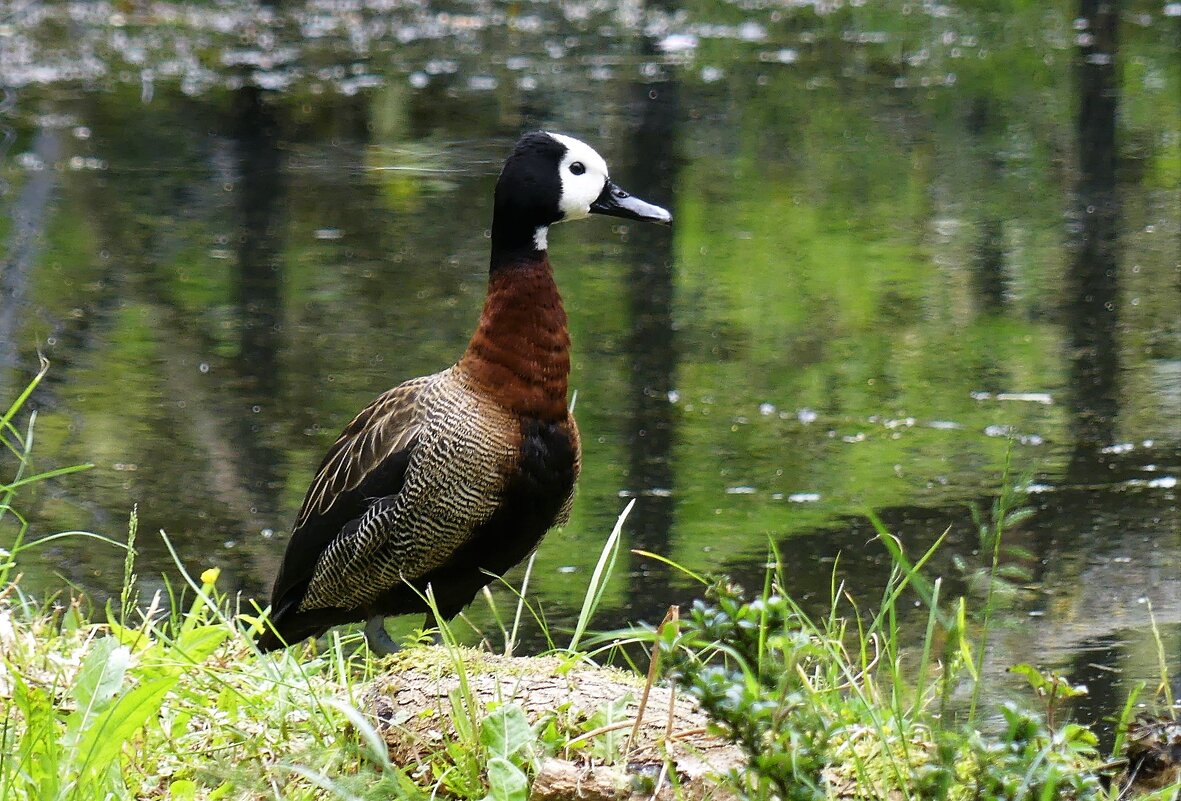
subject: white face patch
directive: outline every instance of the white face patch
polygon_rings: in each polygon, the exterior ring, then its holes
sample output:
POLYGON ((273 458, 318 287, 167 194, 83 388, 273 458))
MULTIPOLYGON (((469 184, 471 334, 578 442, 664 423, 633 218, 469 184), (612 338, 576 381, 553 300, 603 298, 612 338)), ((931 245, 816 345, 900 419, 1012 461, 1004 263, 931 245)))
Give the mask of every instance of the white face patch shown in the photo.
POLYGON ((582 219, 589 216, 591 205, 601 194, 608 178, 607 164, 596 151, 584 142, 565 135, 546 132, 554 139, 568 148, 559 167, 559 176, 561 184, 561 194, 558 207, 563 213, 563 221, 582 219))

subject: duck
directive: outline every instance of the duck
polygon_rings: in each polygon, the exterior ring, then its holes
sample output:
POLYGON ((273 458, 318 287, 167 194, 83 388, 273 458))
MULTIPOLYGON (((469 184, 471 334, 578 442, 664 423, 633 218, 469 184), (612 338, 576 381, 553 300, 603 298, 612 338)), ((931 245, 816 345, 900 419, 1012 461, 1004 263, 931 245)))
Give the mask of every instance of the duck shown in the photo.
POLYGON ((487 292, 477 327, 459 361, 443 371, 405 381, 380 395, 351 420, 324 457, 304 497, 273 584, 268 624, 256 643, 262 652, 284 648, 343 624, 363 622, 368 649, 379 657, 399 650, 385 628, 386 617, 425 613, 424 629, 434 628, 434 613, 425 599, 429 588, 440 620, 454 619, 484 587, 529 556, 550 529, 568 522, 582 465, 579 431, 567 400, 571 346, 565 311, 547 253, 550 226, 598 215, 670 225, 672 218, 668 210, 631 195, 611 180, 605 159, 585 142, 565 134, 534 130, 521 136, 506 159, 495 186, 487 292))

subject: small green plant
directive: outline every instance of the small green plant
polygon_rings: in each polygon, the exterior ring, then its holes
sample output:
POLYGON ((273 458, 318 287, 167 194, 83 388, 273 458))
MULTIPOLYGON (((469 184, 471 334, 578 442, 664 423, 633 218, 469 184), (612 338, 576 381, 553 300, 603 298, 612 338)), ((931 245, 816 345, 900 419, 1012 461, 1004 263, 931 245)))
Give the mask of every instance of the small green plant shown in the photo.
POLYGON ((665 645, 671 669, 679 684, 692 694, 728 737, 748 753, 748 770, 731 777, 744 798, 766 798, 772 795, 789 801, 825 798, 823 774, 834 724, 811 699, 814 689, 807 678, 824 656, 826 647, 795 623, 796 611, 785 597, 774 593, 749 603, 740 588, 723 580, 708 588, 705 601, 696 601, 683 621, 680 636, 665 645), (701 657, 713 651, 723 658, 716 660, 701 657))
POLYGON ((941 610, 941 580, 927 581, 918 572, 933 551, 913 563, 906 559, 899 543, 882 530, 882 540, 897 562, 876 615, 863 614, 834 577, 830 615, 812 620, 785 594, 781 576, 770 575, 761 593, 753 597, 726 579, 713 582, 672 633, 648 634, 661 647, 676 683, 698 699, 721 733, 742 748, 748 763, 729 780, 742 799, 898 798, 913 799, 1067 801, 1114 799, 1117 791, 1107 790, 1095 734, 1088 727, 1061 719, 1063 703, 1086 692, 1062 676, 1018 664, 1012 672, 1025 677, 1044 710, 1040 714, 1012 701, 997 710, 1004 726, 981 730, 973 717, 982 677, 979 656, 988 615, 973 618, 963 597, 941 610), (898 599, 908 586, 930 607, 925 637, 918 648, 903 646, 898 627, 898 599), (968 716, 955 715, 957 689, 970 687, 968 716), (849 613, 837 611, 847 602, 849 613))
POLYGON ((1087 695, 1088 691, 1086 685, 1074 685, 1064 676, 1048 671, 1040 670, 1028 664, 1022 663, 1010 668, 1010 672, 1023 676, 1038 698, 1042 700, 1045 706, 1045 725, 1050 732, 1054 731, 1055 714, 1063 701, 1087 695))
POLYGON ((489 801, 525 801, 528 790, 528 778, 525 771, 536 772, 539 765, 538 740, 536 731, 530 726, 521 707, 515 704, 503 704, 497 706, 482 720, 480 730, 480 741, 487 755, 486 768, 489 801))

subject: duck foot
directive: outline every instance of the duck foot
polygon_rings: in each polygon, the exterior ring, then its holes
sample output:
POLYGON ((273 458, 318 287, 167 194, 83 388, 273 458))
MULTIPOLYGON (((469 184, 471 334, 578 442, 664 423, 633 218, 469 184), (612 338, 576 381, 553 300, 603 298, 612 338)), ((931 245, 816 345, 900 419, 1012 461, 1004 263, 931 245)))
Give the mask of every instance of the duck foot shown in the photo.
POLYGON ((375 615, 368 620, 364 630, 366 641, 370 651, 377 657, 389 656, 399 651, 400 647, 387 633, 384 626, 385 616, 375 615))

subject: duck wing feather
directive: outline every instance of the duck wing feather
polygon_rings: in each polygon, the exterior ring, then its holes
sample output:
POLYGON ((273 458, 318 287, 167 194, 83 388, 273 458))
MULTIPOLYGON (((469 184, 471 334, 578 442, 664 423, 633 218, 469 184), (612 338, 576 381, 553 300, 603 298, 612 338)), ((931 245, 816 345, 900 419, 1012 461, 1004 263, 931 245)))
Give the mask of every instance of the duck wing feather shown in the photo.
POLYGON ((305 496, 272 591, 272 608, 277 615, 294 604, 298 606, 320 559, 331 543, 368 510, 375 498, 396 494, 402 487, 408 462, 422 426, 421 397, 425 388, 439 378, 438 374, 406 381, 382 394, 360 412, 345 428, 325 456, 305 496))

